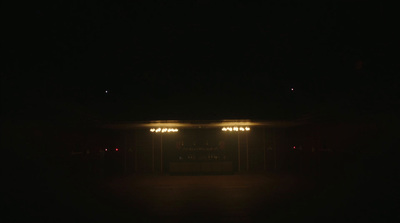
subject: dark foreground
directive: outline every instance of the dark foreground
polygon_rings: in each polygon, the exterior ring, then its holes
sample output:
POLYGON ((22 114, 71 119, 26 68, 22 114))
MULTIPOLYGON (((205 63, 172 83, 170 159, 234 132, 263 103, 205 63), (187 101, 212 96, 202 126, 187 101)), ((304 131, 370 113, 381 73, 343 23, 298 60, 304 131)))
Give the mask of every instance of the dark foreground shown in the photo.
POLYGON ((302 176, 290 174, 250 174, 187 176, 130 176, 101 179, 75 179, 68 177, 39 182, 37 177, 28 177, 17 179, 18 184, 6 193, 5 212, 6 222, 207 222, 255 222, 272 220, 277 222, 310 221, 335 222, 371 221, 378 222, 395 222, 399 220, 396 208, 397 200, 396 193, 390 185, 385 191, 380 183, 373 180, 350 177, 324 176, 302 176))

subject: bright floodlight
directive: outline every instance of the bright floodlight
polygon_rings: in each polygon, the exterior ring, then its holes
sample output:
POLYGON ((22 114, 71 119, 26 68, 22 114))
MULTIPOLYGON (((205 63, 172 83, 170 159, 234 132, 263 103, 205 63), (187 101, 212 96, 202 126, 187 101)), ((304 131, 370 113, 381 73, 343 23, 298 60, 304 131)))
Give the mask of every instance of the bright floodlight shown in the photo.
POLYGON ((236 127, 224 127, 223 126, 222 131, 226 131, 230 132, 235 131, 235 132, 242 131, 250 131, 250 128, 248 127, 238 127, 234 126, 236 127))
POLYGON ((178 132, 178 129, 176 128, 160 128, 154 129, 156 128, 152 128, 151 127, 150 132, 155 133, 165 133, 178 132))

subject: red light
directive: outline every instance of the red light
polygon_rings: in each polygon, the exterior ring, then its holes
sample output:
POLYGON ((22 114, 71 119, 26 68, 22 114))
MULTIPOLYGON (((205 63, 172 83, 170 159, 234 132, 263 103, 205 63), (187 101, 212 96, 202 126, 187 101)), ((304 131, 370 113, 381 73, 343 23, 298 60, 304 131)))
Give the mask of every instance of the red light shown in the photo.
POLYGON ((116 147, 115 151, 119 151, 118 147, 117 149, 116 147))
POLYGON ((107 147, 105 150, 106 151, 108 151, 107 147))
POLYGON ((296 149, 295 145, 294 147, 293 145, 293 149, 296 149))

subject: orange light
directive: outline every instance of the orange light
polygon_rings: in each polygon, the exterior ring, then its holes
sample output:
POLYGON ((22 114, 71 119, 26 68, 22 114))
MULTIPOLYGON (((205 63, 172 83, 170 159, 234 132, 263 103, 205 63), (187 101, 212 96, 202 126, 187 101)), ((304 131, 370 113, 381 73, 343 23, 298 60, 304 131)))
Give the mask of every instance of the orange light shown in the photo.
POLYGON ((250 128, 248 127, 239 127, 235 126, 233 127, 224 127, 223 126, 222 131, 230 131, 228 132, 236 131, 234 132, 243 131, 250 131, 250 128))
POLYGON ((156 128, 152 128, 151 127, 150 132, 155 133, 169 133, 173 132, 172 133, 180 131, 176 128, 160 128, 154 129, 156 128))

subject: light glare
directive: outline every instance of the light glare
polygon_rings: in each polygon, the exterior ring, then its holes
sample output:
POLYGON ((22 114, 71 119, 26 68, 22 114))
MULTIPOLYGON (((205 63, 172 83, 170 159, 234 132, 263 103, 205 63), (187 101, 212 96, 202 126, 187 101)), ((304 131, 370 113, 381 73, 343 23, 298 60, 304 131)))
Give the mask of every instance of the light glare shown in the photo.
POLYGON ((165 133, 178 132, 178 129, 176 128, 160 128, 154 129, 156 128, 152 128, 151 127, 150 132, 155 133, 153 132, 158 133, 165 133))
POLYGON ((224 127, 223 126, 222 131, 231 131, 229 132, 236 131, 234 132, 243 131, 250 131, 250 128, 248 127, 239 127, 235 126, 233 127, 224 127))

